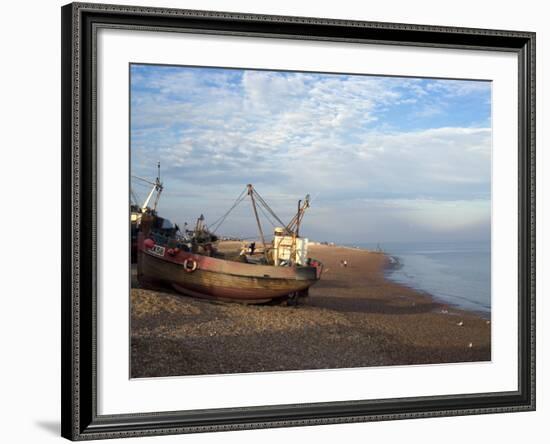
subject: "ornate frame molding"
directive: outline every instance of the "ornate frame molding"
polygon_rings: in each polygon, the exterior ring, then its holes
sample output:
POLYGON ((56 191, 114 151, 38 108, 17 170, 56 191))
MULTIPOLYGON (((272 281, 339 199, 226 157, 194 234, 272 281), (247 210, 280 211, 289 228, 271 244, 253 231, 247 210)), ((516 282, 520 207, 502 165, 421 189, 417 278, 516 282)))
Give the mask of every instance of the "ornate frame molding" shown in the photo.
POLYGON ((535 33, 526 32, 295 17, 77 3, 62 7, 62 417, 62 436, 72 440, 98 439, 261 428, 327 424, 524 411, 535 410, 535 48, 535 33), (96 117, 95 42, 97 27, 179 32, 199 32, 272 38, 286 38, 501 51, 516 52, 519 63, 519 204, 520 224, 518 236, 519 253, 519 391, 512 392, 365 401, 354 401, 198 411, 162 412, 97 416, 96 363, 96 200, 95 125, 96 117))

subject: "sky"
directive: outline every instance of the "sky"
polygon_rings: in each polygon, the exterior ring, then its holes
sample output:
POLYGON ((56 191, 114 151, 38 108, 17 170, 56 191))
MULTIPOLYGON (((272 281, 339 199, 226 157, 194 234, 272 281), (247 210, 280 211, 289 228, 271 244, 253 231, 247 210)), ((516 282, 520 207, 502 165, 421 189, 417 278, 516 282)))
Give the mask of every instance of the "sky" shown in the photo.
MULTIPOLYGON (((431 241, 485 241, 490 239, 491 203, 491 82, 485 81, 414 78, 132 64, 130 68, 131 116, 130 130, 131 174, 155 180, 157 160, 161 162, 161 179, 165 187, 158 208, 160 214, 181 225, 185 222, 192 224, 201 213, 210 225, 228 210, 247 184, 251 183, 283 221, 289 221, 296 210, 298 200, 311 195, 311 206, 304 217, 301 234, 311 240, 344 243, 431 241)), ((217 232, 226 236, 254 237, 258 234, 250 200, 245 200, 231 213, 217 232)), ((149 191, 144 184, 132 179, 132 189, 141 201, 149 191)), ((272 233, 273 226, 263 218, 264 231, 272 233)))

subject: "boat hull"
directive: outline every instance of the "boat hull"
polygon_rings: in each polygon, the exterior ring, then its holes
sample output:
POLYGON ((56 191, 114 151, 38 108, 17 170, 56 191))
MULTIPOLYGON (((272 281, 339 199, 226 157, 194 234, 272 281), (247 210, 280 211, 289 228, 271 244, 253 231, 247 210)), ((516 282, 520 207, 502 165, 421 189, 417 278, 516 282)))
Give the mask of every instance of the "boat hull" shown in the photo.
POLYGON ((232 300, 253 303, 258 303, 299 293, 303 293, 319 279, 317 267, 282 267, 248 264, 199 255, 181 251, 176 254, 170 255, 160 249, 147 249, 140 245, 138 249, 138 279, 141 285, 169 285, 177 291, 191 296, 227 300, 232 300))

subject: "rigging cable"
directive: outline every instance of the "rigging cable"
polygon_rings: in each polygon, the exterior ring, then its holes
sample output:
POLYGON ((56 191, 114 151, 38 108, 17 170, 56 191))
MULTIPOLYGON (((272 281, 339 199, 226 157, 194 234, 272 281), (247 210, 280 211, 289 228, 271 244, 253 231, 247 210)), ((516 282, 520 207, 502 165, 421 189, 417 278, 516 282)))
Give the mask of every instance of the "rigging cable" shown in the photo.
POLYGON ((286 227, 286 226, 281 220, 274 212, 269 206, 264 199, 260 196, 258 192, 254 189, 253 191, 257 198, 257 199, 273 217, 281 226, 286 227))
POLYGON ((277 226, 269 216, 266 212, 266 211, 262 206, 258 206, 258 207, 263 215, 270 224, 274 227, 276 227, 277 226))
POLYGON ((213 228, 212 233, 214 233, 218 230, 232 210, 245 198, 247 189, 245 188, 237 198, 233 204, 230 208, 223 216, 219 218, 213 223, 211 225, 213 228))

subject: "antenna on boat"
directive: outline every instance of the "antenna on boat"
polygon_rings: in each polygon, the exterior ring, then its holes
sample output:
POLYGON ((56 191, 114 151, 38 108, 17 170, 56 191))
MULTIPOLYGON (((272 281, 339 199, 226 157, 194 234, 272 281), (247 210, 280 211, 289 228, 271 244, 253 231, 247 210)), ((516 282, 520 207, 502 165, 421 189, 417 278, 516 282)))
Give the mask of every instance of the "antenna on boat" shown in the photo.
POLYGON ((261 225, 257 210, 256 203, 254 196, 254 190, 252 184, 248 184, 247 187, 248 191, 248 195, 250 196, 254 213, 257 223, 260 235, 264 249, 264 255, 266 260, 268 260, 267 249, 265 239, 261 225))

